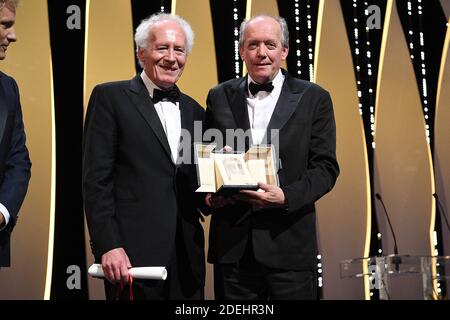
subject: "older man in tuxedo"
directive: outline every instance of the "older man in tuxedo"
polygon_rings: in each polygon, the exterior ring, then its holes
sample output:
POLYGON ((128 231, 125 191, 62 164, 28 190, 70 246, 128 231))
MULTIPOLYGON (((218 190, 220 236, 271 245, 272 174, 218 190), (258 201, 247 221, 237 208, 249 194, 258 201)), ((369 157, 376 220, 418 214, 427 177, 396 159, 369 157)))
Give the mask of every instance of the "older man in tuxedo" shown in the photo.
MULTIPOLYGON (((329 93, 315 84, 294 78, 286 71, 280 68, 281 61, 287 58, 289 47, 287 23, 282 18, 260 15, 242 23, 240 33, 240 54, 248 70, 248 76, 222 83, 209 91, 205 121, 205 129, 214 128, 220 130, 225 138, 230 129, 241 142, 245 140, 245 149, 254 144, 274 144, 279 156, 279 186, 259 183, 260 191, 242 191, 239 197, 230 198, 206 196, 206 203, 214 208, 211 220, 208 261, 215 264, 215 281, 216 297, 224 299, 315 299, 317 295, 316 258, 318 253, 316 240, 315 201, 331 190, 339 173, 335 152, 336 138, 332 102, 329 93)), ((240 146, 228 146, 236 149, 240 146)))
MULTIPOLYGON (((30 172, 31 165, 28 152, 25 143, 25 134, 19 95, 19 91, 15 80, 4 73, 0 72, 0 267, 7 267, 11 265, 10 254, 10 244, 11 234, 18 218, 18 213, 26 194, 31 173, 30 172)), ((14 28, 16 7, 19 2, 16 0, 0 0, 0 60, 6 59, 6 51, 10 43, 17 41, 14 28)))
POLYGON ((180 92, 176 84, 184 69, 187 57, 192 48, 194 35, 189 24, 178 16, 166 14, 156 14, 144 20, 136 30, 135 38, 138 58, 144 70, 131 80, 101 84, 94 88, 89 103, 85 126, 83 171, 84 201, 93 252, 97 261, 101 263, 107 279, 105 283, 107 299, 128 299, 128 290, 119 291, 118 284, 128 282, 130 267, 166 266, 168 273, 167 281, 150 280, 134 281, 132 287, 135 299, 203 299, 203 292, 205 268, 203 231, 194 191, 197 183, 194 164, 182 163, 179 151, 180 137, 194 136, 194 122, 203 120, 204 110, 195 100, 180 92))

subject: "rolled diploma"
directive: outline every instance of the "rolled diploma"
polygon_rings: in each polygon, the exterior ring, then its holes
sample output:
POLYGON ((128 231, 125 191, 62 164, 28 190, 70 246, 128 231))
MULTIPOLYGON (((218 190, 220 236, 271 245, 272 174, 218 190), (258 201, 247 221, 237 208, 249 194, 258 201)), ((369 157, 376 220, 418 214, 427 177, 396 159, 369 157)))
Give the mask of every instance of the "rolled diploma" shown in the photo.
MULTIPOLYGON (((167 276, 167 271, 165 267, 135 267, 128 270, 131 275, 134 279, 143 279, 162 280, 166 280, 167 276)), ((89 276, 100 278, 104 278, 104 273, 101 264, 94 264, 89 267, 88 272, 89 276)))

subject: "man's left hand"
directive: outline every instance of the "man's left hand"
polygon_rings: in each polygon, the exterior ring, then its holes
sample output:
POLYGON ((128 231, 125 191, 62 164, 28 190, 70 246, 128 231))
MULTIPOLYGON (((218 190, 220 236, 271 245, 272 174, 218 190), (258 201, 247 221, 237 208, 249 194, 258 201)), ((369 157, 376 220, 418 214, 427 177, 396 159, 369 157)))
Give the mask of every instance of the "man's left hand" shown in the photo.
POLYGON ((240 200, 247 202, 254 205, 259 209, 266 208, 278 208, 287 206, 287 200, 282 189, 277 186, 267 184, 263 183, 258 183, 259 188, 265 192, 255 191, 243 190, 239 193, 244 197, 239 197, 239 201, 240 200))

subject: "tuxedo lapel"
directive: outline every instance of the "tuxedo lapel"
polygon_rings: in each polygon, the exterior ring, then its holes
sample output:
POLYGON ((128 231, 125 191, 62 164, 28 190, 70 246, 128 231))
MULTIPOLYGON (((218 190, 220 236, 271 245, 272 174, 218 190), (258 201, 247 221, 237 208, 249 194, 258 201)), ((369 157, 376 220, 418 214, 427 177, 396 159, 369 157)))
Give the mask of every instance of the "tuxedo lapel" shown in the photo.
POLYGON ((0 143, 1 143, 4 133, 7 118, 8 114, 8 107, 6 103, 6 98, 5 91, 3 86, 2 75, 0 75, 0 143))
MULTIPOLYGON (((225 90, 229 105, 233 114, 237 127, 243 129, 246 133, 250 128, 250 126, 248 114, 246 96, 246 91, 247 77, 243 77, 237 84, 233 86, 227 87, 225 90)), ((248 144, 247 139, 245 141, 246 145, 246 149, 248 149, 248 144)), ((249 135, 250 139, 251 139, 251 135, 249 135)), ((251 140, 250 144, 252 144, 251 140)))
POLYGON ((193 135, 193 129, 194 119, 192 110, 189 109, 193 106, 191 106, 188 99, 187 100, 183 94, 181 94, 180 103, 179 101, 180 108, 181 128, 187 130, 193 135))
POLYGON ((146 88, 139 75, 132 79, 130 87, 131 93, 129 95, 134 104, 155 134, 169 158, 171 163, 173 163, 170 148, 166 134, 160 120, 153 103, 146 88))
POLYGON ((271 118, 268 125, 266 133, 262 141, 266 141, 269 145, 272 140, 279 132, 291 117, 297 108, 300 101, 303 95, 306 90, 304 88, 300 88, 294 84, 294 79, 288 73, 283 71, 285 76, 285 80, 283 84, 280 96, 278 100, 271 118), (277 130, 277 132, 272 135, 271 130, 277 130))
POLYGON ((238 85, 227 87, 226 89, 226 93, 230 107, 232 111, 234 118, 238 128, 242 128, 245 131, 250 128, 250 123, 249 123, 247 107, 245 91, 246 83, 248 81, 244 78, 236 84, 238 85))
POLYGON ((183 94, 181 94, 179 104, 180 108, 181 130, 182 130, 179 142, 178 151, 178 155, 177 164, 191 164, 194 157, 194 141, 201 141, 202 137, 202 130, 200 127, 199 137, 195 137, 195 114, 194 109, 195 107, 189 98, 183 94))

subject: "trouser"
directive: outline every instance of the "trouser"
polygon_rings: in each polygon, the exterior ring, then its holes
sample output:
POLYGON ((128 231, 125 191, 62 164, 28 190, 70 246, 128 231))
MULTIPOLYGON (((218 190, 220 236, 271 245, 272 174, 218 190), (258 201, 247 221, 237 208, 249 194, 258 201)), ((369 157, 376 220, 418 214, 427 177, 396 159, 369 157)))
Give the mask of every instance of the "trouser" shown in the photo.
POLYGON ((215 264, 214 268, 215 290, 215 298, 221 300, 263 300, 267 299, 280 300, 313 300, 317 299, 317 276, 315 270, 290 270, 266 267, 255 259, 250 236, 244 255, 238 263, 226 264, 215 264))

